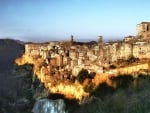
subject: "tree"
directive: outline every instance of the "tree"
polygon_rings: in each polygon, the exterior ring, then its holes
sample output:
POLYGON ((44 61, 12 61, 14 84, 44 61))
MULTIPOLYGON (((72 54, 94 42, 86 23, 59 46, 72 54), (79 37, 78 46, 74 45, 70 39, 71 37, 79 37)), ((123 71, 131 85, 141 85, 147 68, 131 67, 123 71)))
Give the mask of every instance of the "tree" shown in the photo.
POLYGON ((130 65, 131 64, 135 62, 139 61, 139 58, 133 57, 135 56, 130 56, 127 61, 130 65))
POLYGON ((86 78, 88 78, 89 73, 88 72, 86 69, 82 69, 78 74, 77 76, 77 80, 81 83, 83 83, 86 78))

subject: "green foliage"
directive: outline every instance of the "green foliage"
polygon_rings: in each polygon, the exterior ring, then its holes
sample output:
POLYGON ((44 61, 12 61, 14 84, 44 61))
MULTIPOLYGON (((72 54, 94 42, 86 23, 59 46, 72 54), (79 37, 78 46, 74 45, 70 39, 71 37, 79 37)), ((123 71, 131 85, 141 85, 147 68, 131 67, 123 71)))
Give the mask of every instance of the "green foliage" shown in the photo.
POLYGON ((87 77, 88 79, 88 71, 86 69, 82 69, 78 74, 77 76, 77 80, 82 84, 87 77))
POLYGON ((70 82, 74 83, 76 79, 76 77, 72 76, 71 75, 70 82))
MULTIPOLYGON (((114 87, 109 86, 105 83, 100 84, 93 92, 93 84, 89 84, 85 87, 84 88, 85 91, 91 93, 90 98, 95 97, 93 99, 89 100, 83 104, 80 105, 76 104, 72 106, 72 104, 70 104, 69 109, 68 107, 70 113, 149 113, 150 111, 150 76, 139 75, 138 77, 134 78, 133 76, 129 75, 124 75, 112 78, 112 81, 117 85, 116 89, 112 88, 114 87)), ((33 95, 31 86, 32 82, 32 66, 26 65, 22 66, 24 67, 16 67, 17 74, 24 75, 23 78, 24 84, 23 82, 24 97, 30 100, 32 100, 33 95)), ((86 69, 82 69, 79 73, 76 79, 81 83, 83 83, 85 79, 94 77, 94 73, 89 74, 87 70, 86 69)), ((34 86, 39 86, 40 82, 36 80, 34 84, 36 85, 34 86)), ((73 78, 73 82, 74 80, 76 78, 73 78)), ((42 89, 44 88, 41 85, 42 89)))
POLYGON ((25 98, 31 100, 33 95, 32 92, 32 90, 30 89, 26 89, 25 88, 24 93, 25 98))
POLYGON ((108 67, 111 69, 115 69, 117 67, 113 64, 108 67))
POLYGON ((133 76, 131 75, 121 75, 116 77, 115 76, 112 80, 112 82, 114 82, 116 84, 117 88, 122 88, 120 89, 125 88, 126 88, 130 87, 133 82, 133 76))
POLYGON ((113 93, 114 92, 114 88, 110 86, 108 86, 106 82, 101 83, 91 94, 92 95, 94 95, 95 97, 99 97, 99 98, 103 99, 107 96, 113 93))
POLYGON ((90 93, 91 94, 94 90, 94 88, 92 83, 90 83, 90 84, 84 87, 84 91, 90 93))
POLYGON ((139 58, 133 57, 135 56, 130 56, 127 61, 130 65, 131 64, 135 62, 139 61, 139 58))
POLYGON ((115 81, 119 82, 119 79, 122 83, 120 84, 127 82, 124 88, 122 85, 118 87, 120 88, 113 89, 105 83, 101 84, 91 95, 93 98, 93 95, 95 99, 92 101, 88 100, 88 102, 84 103, 81 107, 76 110, 78 112, 72 112, 75 113, 149 113, 150 111, 150 76, 147 76, 141 75, 136 78, 134 78, 129 75, 125 76, 114 78, 112 78, 116 80, 115 81), (128 81, 130 83, 127 85, 128 81), (135 84, 134 82, 136 82, 136 86, 135 84), (123 78, 124 80, 124 81, 122 80, 123 78))
POLYGON ((32 76, 33 65, 29 64, 24 64, 26 65, 17 66, 19 65, 14 65, 14 69, 15 75, 19 76, 23 76, 29 78, 32 76))
POLYGON ((35 101, 33 97, 34 92, 33 88, 33 84, 32 80, 33 76, 33 65, 27 64, 21 66, 15 65, 14 64, 14 68, 13 70, 15 77, 20 79, 21 81, 20 80, 20 84, 22 87, 20 89, 21 94, 19 98, 18 96, 18 99, 23 98, 24 100, 24 98, 29 102, 25 103, 27 102, 22 102, 22 103, 21 107, 17 106, 15 108, 17 112, 22 113, 30 113, 30 112, 33 107, 35 101))
POLYGON ((90 72, 89 75, 88 75, 90 79, 93 79, 95 77, 96 73, 97 72, 90 72))

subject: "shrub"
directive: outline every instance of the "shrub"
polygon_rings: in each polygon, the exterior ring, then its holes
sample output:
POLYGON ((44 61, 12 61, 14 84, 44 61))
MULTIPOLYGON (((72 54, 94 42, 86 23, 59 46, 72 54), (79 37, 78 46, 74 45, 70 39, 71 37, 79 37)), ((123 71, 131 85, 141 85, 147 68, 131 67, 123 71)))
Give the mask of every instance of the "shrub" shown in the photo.
POLYGON ((82 69, 78 74, 77 76, 77 80, 82 84, 87 77, 88 79, 88 71, 86 69, 82 69))

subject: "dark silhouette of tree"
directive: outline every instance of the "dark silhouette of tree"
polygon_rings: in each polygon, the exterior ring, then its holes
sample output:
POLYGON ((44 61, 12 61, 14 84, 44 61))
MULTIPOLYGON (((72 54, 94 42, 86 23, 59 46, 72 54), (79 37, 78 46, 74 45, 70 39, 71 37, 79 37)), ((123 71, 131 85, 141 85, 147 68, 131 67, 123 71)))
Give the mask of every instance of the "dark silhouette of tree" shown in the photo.
POLYGON ((116 67, 116 66, 112 64, 113 65, 108 66, 111 68, 109 69, 115 69, 116 67))
POLYGON ((89 74, 87 70, 86 69, 82 69, 78 74, 77 76, 77 80, 82 84, 83 83, 85 79, 89 77, 89 74))
POLYGON ((130 65, 131 64, 135 62, 139 61, 139 58, 133 57, 135 56, 130 56, 127 61, 130 65))
POLYGON ((130 87, 133 82, 133 76, 131 75, 119 75, 121 76, 114 77, 112 81, 116 83, 117 88, 123 88, 124 89, 129 87, 129 85, 130 87))
POLYGON ((113 87, 109 86, 108 86, 106 82, 101 83, 91 94, 92 95, 94 95, 96 97, 100 97, 98 98, 105 99, 103 98, 113 93, 115 90, 113 87))

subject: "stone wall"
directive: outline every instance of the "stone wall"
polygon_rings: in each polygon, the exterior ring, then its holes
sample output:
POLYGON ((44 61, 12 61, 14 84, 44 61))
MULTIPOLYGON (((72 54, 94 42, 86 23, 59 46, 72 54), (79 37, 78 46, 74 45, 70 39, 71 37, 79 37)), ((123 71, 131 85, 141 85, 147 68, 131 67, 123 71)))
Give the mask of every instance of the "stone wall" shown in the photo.
POLYGON ((132 74, 136 75, 137 72, 137 75, 140 71, 141 70, 149 70, 149 64, 148 63, 145 63, 141 64, 137 64, 129 66, 119 68, 115 69, 112 69, 105 72, 107 75, 113 75, 114 76, 126 74, 132 74))
POLYGON ((137 36, 142 37, 140 38, 145 39, 150 38, 150 22, 142 22, 139 24, 137 24, 136 28, 137 36))
POLYGON ((149 67, 148 63, 146 63, 142 64, 134 65, 123 68, 119 68, 118 70, 118 74, 130 74, 136 72, 138 72, 143 69, 149 69, 149 67))
POLYGON ((150 58, 150 43, 148 42, 138 42, 130 44, 128 43, 123 42, 120 42, 116 43, 105 46, 104 53, 104 58, 106 59, 103 59, 111 62, 117 61, 119 59, 127 60, 130 56, 134 56, 134 57, 142 59, 145 58, 150 58))

